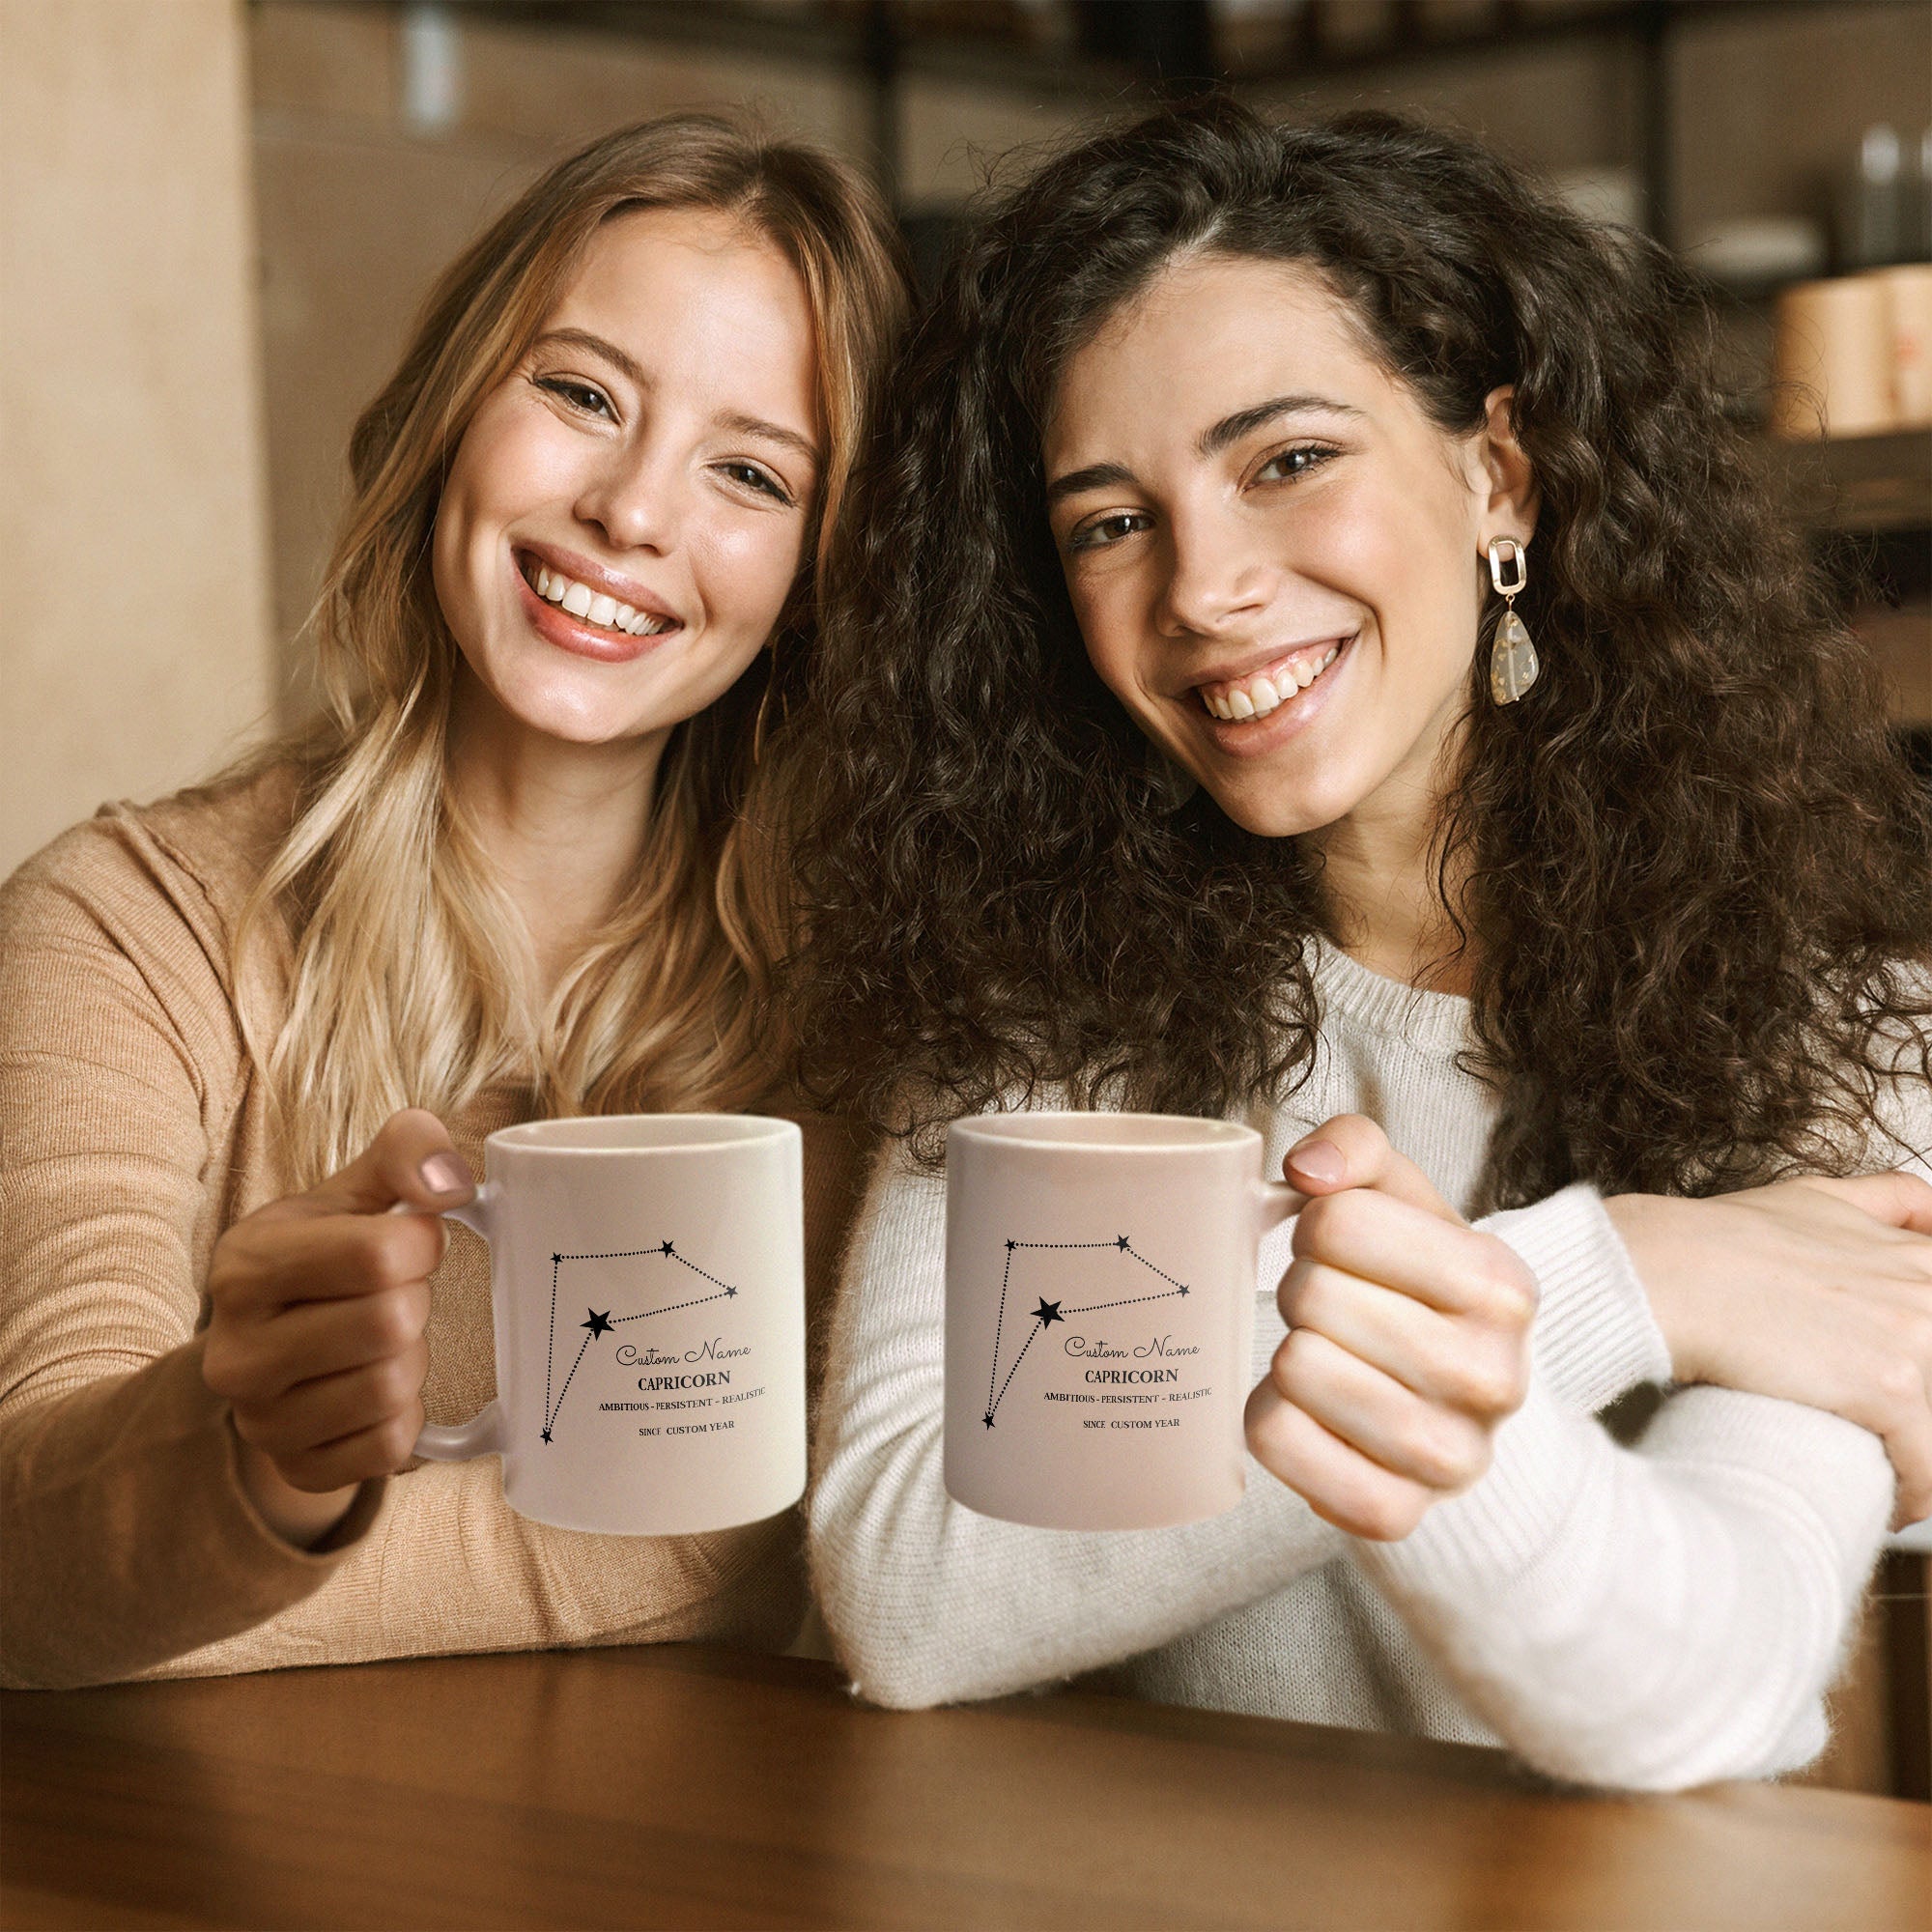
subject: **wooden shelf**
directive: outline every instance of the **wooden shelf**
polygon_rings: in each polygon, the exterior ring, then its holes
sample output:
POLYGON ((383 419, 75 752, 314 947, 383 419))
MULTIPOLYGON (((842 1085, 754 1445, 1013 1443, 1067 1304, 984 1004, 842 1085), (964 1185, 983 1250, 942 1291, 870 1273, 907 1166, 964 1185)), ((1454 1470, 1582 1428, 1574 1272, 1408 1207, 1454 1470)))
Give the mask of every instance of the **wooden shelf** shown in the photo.
POLYGON ((1870 436, 1777 444, 1794 511, 1809 526, 1822 531, 1855 534, 1924 529, 1932 533, 1932 430, 1921 429, 1870 436))

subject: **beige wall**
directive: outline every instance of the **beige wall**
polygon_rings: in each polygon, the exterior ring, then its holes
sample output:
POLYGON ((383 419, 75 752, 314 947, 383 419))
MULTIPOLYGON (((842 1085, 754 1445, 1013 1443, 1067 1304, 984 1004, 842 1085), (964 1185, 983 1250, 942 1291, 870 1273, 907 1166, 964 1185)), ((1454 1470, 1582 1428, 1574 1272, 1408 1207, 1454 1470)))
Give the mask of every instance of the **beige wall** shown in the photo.
POLYGON ((273 704, 266 604, 261 443, 242 21, 232 0, 0 0, 0 463, 6 495, 0 522, 0 579, 9 588, 0 647, 0 873, 107 797, 158 795, 199 776, 237 748, 273 704))

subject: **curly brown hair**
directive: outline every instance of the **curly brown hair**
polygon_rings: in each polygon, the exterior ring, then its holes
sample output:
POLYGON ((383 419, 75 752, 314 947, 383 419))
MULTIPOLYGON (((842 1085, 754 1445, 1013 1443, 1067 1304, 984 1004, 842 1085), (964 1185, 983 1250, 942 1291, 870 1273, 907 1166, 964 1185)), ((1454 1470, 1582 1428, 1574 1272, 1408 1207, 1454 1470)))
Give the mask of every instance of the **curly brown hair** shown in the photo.
POLYGON ((1484 696, 1492 612, 1471 651, 1469 716, 1440 828, 1441 877, 1464 880, 1447 910, 1470 953, 1473 1065, 1499 1095, 1485 1193, 1508 1207, 1585 1178, 1608 1191, 1714 1192, 1855 1161, 1902 1044, 1927 1077, 1932 857, 1925 802, 1886 727, 1877 676, 1766 480, 1754 439, 1726 407, 1708 305, 1684 267, 1643 238, 1588 224, 1474 143, 1378 113, 1286 128, 1221 99, 1086 139, 991 205, 908 350, 859 491, 862 533, 827 617, 800 775, 813 796, 796 863, 811 943, 791 968, 809 1081, 935 1155, 942 1121, 1064 1084, 1079 1100, 1207 1115, 1288 1093, 1310 1068, 1320 1019, 1306 936, 1329 931, 1315 856, 1237 828, 1202 793, 1176 811, 1151 781, 1147 747, 1087 661, 1047 526, 1039 432, 1066 358, 1180 250, 1312 265, 1350 306, 1378 355, 1446 434, 1474 431, 1492 389, 1514 384, 1514 428, 1540 484, 1539 566, 1523 608, 1546 662, 1537 690, 1507 710, 1484 696))

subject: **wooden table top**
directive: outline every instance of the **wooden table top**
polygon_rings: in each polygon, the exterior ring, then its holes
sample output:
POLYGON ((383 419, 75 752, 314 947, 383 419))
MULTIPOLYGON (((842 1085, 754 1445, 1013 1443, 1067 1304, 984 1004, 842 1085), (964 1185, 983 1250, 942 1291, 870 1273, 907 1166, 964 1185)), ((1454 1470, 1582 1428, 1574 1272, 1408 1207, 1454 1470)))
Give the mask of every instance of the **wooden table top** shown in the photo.
POLYGON ((1066 1693, 920 1714, 885 1714, 851 1701, 828 1665, 693 1647, 659 1647, 409 1662, 0 1698, 0 1923, 8 1927, 1232 1926, 1787 1928, 1924 1929, 1932 1894, 1932 1807, 1823 1791, 1735 1785, 1670 1800, 1590 1797, 1539 1789, 1493 1752, 1066 1693))

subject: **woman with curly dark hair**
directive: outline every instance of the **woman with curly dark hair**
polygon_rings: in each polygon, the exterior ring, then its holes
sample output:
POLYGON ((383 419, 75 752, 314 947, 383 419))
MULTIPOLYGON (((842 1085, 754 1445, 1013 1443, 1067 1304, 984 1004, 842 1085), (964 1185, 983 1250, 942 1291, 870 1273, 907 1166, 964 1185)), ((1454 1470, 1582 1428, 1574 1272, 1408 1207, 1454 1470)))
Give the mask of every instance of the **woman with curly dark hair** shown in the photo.
POLYGON ((1640 238, 1591 227, 1474 145, 1378 115, 1289 130, 1221 101, 1098 136, 1048 163, 992 208, 910 352, 866 491, 870 531, 829 638, 810 758, 820 816, 801 858, 813 947, 798 967, 806 1046, 818 1080, 904 1138, 876 1179, 850 1259, 824 1404, 812 1552, 827 1622, 862 1690, 899 1705, 991 1693, 1098 1666, 1165 1698, 1505 1743, 1555 1775, 1642 1787, 1786 1770, 1824 1742, 1823 1693, 1888 1516, 1932 1508, 1932 1191, 1919 1177, 1932 1131, 1926 813, 1886 734, 1872 676, 1766 491, 1716 379, 1707 312, 1684 270, 1640 238), (1246 1118, 1312 1203, 1264 1264, 1248 1446, 1264 1470, 1236 1511, 1183 1528, 1088 1536, 996 1523, 948 1500, 940 1477, 945 1122, 966 1112, 1057 1104, 1246 1118), (1595 1417, 1644 1381, 1679 1383, 1630 1450, 1595 1417))

